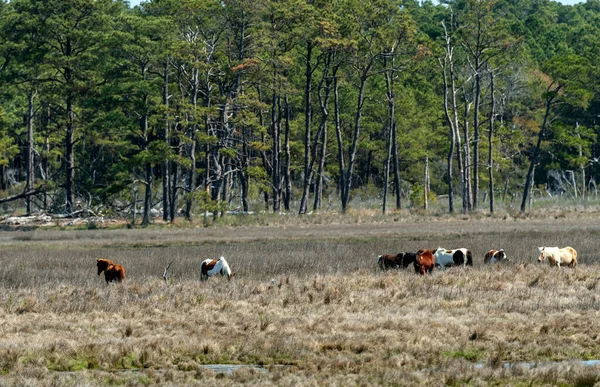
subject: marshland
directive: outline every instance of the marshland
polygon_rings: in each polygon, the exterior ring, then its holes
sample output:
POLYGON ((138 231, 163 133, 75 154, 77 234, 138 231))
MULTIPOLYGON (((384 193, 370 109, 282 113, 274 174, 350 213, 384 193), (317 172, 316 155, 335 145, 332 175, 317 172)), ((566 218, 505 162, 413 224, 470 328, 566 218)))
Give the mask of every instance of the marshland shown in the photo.
POLYGON ((0 385, 224 385, 247 384, 274 385, 464 385, 592 385, 600 381, 600 367, 573 361, 600 359, 600 224, 595 213, 580 212, 539 217, 460 217, 350 217, 302 221, 273 216, 256 225, 193 227, 157 225, 144 229, 41 229, 0 231, 0 385), (475 267, 435 270, 431 276, 418 276, 412 268, 382 272, 376 266, 378 254, 439 247, 467 247, 473 252, 475 267), (577 268, 554 268, 537 262, 537 246, 574 246, 580 259, 577 268), (224 255, 236 274, 232 281, 218 276, 199 282, 199 262, 224 255), (95 260, 104 256, 125 266, 128 275, 122 283, 108 285, 96 271, 95 260), (483 265, 483 256, 491 248, 505 248, 510 264, 483 265), (216 364, 249 365, 221 373, 216 364), (162 273, 171 261, 166 281, 162 273))

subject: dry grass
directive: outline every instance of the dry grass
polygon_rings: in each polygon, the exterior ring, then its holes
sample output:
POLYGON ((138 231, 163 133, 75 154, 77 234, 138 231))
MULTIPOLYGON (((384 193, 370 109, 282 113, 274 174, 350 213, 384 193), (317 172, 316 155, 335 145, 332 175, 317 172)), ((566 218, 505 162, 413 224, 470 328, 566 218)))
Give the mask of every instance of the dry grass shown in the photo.
POLYGON ((298 225, 228 228, 5 232, 0 235, 0 385, 214 385, 243 384, 278 385, 416 385, 562 384, 591 385, 600 381, 598 368, 570 364, 504 368, 503 361, 555 361, 571 359, 600 359, 600 298, 597 293, 600 274, 600 223, 567 217, 554 219, 456 219, 316 225, 298 225), (477 260, 474 268, 437 271, 431 276, 416 276, 412 270, 381 273, 376 268, 377 254, 441 246, 450 248, 469 247, 477 260), (575 269, 557 269, 535 263, 537 245, 567 245, 577 248, 581 264, 575 269), (198 266, 202 259, 224 255, 237 275, 232 282, 217 277, 200 284, 198 266), (104 255, 128 268, 124 283, 107 285, 96 274, 95 259, 104 255), (269 373, 245 368, 223 376, 200 365, 220 363, 265 365, 269 373), (486 250, 503 247, 513 262, 509 265, 484 267, 481 263, 486 250), (161 279, 163 268, 173 259, 168 286, 161 279))

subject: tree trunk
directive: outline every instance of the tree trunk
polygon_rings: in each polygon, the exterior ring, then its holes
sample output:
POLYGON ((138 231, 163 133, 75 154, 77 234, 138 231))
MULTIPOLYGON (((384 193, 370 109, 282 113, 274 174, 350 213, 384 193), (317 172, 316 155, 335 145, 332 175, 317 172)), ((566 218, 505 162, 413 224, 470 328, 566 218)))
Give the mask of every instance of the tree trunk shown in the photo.
POLYGON ((151 220, 152 195, 152 185, 153 181, 152 168, 151 164, 147 163, 146 166, 146 174, 145 178, 146 182, 145 188, 144 209, 142 224, 142 226, 146 226, 150 224, 151 220))
POLYGON ((478 175, 479 167, 479 144, 480 140, 479 125, 479 109, 481 89, 481 78, 479 69, 480 65, 476 63, 475 83, 476 83, 475 91, 474 112, 474 118, 473 125, 474 129, 473 148, 473 155, 472 164, 473 176, 472 174, 473 184, 472 207, 475 211, 478 206, 478 196, 479 174, 478 175))
POLYGON ((327 129, 326 122, 324 122, 321 132, 320 147, 318 158, 319 158, 319 162, 315 184, 315 196, 313 206, 313 210, 316 211, 320 209, 322 205, 323 190, 324 180, 324 171, 326 159, 327 143, 327 129))
MULTIPOLYGON (((447 75, 449 64, 449 61, 451 67, 453 63, 453 49, 451 46, 451 42, 447 32, 445 23, 443 20, 442 25, 444 29, 446 42, 445 53, 444 59, 439 61, 442 63, 443 77, 444 99, 443 100, 445 117, 447 122, 450 127, 450 147, 447 158, 448 199, 449 212, 454 213, 454 201, 453 178, 453 161, 456 144, 456 130, 453 119, 451 117, 449 107, 448 84, 447 75)), ((453 106, 453 112, 456 118, 456 111, 455 106, 453 106)), ((449 70, 452 77, 453 77, 453 71, 449 70)), ((456 91, 452 90, 453 94, 456 91)))
MULTIPOLYGON (((35 180, 34 145, 34 130, 33 126, 34 112, 33 102, 37 92, 30 90, 28 93, 28 102, 27 125, 28 132, 27 139, 27 178, 26 191, 34 190, 35 180)), ((32 196, 26 196, 26 209, 28 215, 32 213, 32 196)))
MULTIPOLYGON (((343 140, 340 119, 339 93, 338 80, 337 76, 334 76, 334 109, 335 123, 336 135, 338 146, 338 161, 339 177, 340 197, 343 198, 345 197, 345 189, 346 185, 345 180, 345 167, 343 147, 343 140)), ((345 207, 342 201, 342 211, 345 212, 345 207)))
MULTIPOLYGON (((170 215, 171 223, 174 223, 177 213, 177 205, 179 174, 179 166, 176 161, 172 161, 170 171, 171 169, 171 182, 170 215)), ((180 143, 179 136, 173 136, 175 142, 174 147, 177 151, 177 155, 182 158, 182 148, 180 143)))
POLYGON ((490 89, 491 99, 490 116, 488 138, 488 170, 490 199, 489 203, 490 207, 490 213, 493 214, 494 212, 494 189, 493 166, 493 137, 495 113, 495 100, 494 77, 493 70, 489 69, 490 79, 490 89))
POLYGON ((356 154, 360 131, 360 123, 364 101, 364 91, 371 66, 370 63, 363 71, 361 78, 357 100, 357 110, 355 115, 353 135, 352 142, 349 155, 349 159, 347 169, 345 186, 342 199, 342 212, 346 213, 349 200, 349 193, 352 186, 352 181, 355 163, 356 161, 356 154))
POLYGON ((305 88, 304 92, 305 96, 305 122, 304 145, 304 170, 303 189, 299 209, 299 214, 303 214, 306 213, 308 205, 308 198, 312 175, 311 160, 311 146, 310 142, 311 136, 310 132, 312 117, 311 95, 312 91, 312 75, 313 71, 311 65, 312 53, 313 45, 309 43, 307 47, 307 52, 305 68, 305 88))
POLYGON ((470 111, 470 104, 467 97, 465 91, 464 96, 464 110, 463 125, 464 147, 464 166, 463 171, 465 184, 463 188, 463 206, 465 206, 465 212, 472 209, 471 174, 470 155, 469 132, 469 122, 468 118, 470 111))
MULTIPOLYGON (((395 106, 393 86, 393 71, 389 69, 385 71, 386 91, 386 95, 388 104, 389 118, 389 124, 386 133, 386 155, 384 169, 384 186, 382 208, 382 212, 385 216, 387 209, 387 201, 389 182, 390 167, 392 154, 394 130, 395 124, 395 106)), ((384 60, 384 68, 387 68, 387 56, 384 60)), ((391 66, 393 70, 394 61, 392 57, 391 66)))
POLYGON ((195 191, 196 185, 196 155, 195 151, 196 145, 196 133, 198 128, 196 115, 197 109, 199 86, 199 74, 198 69, 194 69, 192 77, 192 89, 190 95, 190 100, 192 107, 192 113, 188 116, 187 123, 188 137, 190 142, 188 146, 188 155, 190 162, 190 166, 187 171, 185 191, 187 195, 186 198, 185 217, 188 221, 192 219, 192 213, 191 215, 193 200, 191 194, 195 191))
MULTIPOLYGON (((67 214, 73 213, 74 199, 75 165, 74 152, 74 142, 75 120, 73 88, 73 71, 68 65, 64 69, 64 77, 68 93, 66 99, 66 135, 65 142, 66 146, 65 153, 66 168, 65 185, 65 209, 67 214)), ((71 38, 67 38, 65 43, 64 56, 70 58, 73 54, 71 38)))
POLYGON ((321 112, 321 119, 317 136, 315 139, 315 159, 319 158, 319 164, 315 184, 315 196, 313 206, 313 212, 321 208, 323 193, 324 171, 326 159, 327 141, 327 123, 329 119, 329 102, 333 80, 339 67, 334 65, 332 77, 329 73, 330 65, 333 58, 333 53, 329 53, 325 56, 324 63, 323 75, 320 82, 318 94, 319 98, 319 104, 321 112), (316 148, 320 140, 320 148, 317 156, 316 148))
MULTIPOLYGON (((165 222, 169 219, 169 198, 170 194, 169 185, 169 178, 170 174, 169 169, 169 162, 167 158, 164 158, 162 165, 162 195, 163 215, 162 217, 165 222)), ((168 60, 165 60, 165 67, 163 77, 163 104, 165 108, 164 121, 165 121, 164 136, 163 138, 168 150, 169 146, 169 121, 168 116, 169 98, 168 91, 169 73, 168 75, 169 69, 168 60)))
POLYGON ((553 97, 549 97, 546 102, 546 107, 543 122, 541 129, 538 134, 538 139, 531 158, 530 163, 526 177, 522 201, 520 210, 523 214, 526 210, 528 197, 533 186, 533 181, 535 165, 536 165, 541 146, 541 144, 547 128, 549 115, 550 115, 552 103, 554 99, 553 97))
MULTIPOLYGON (((144 206, 142 222, 142 226, 147 226, 151 223, 150 214, 152 203, 152 167, 150 163, 146 161, 145 166, 145 187, 144 206)), ((149 136, 148 115, 145 113, 141 120, 141 128, 143 135, 144 150, 148 150, 149 140, 149 136)))
POLYGON ((285 100, 285 136, 284 140, 285 156, 284 176, 285 182, 284 205, 285 211, 290 211, 290 205, 292 192, 291 171, 291 164, 290 141, 290 110, 288 96, 286 93, 285 100))
POLYGON ((447 177, 449 186, 448 190, 449 202, 449 213, 454 212, 453 165, 454 152, 456 151, 458 166, 458 171, 461 183, 461 193, 463 205, 463 212, 467 212, 466 189, 466 184, 463 161, 461 139, 459 129, 457 104, 456 99, 456 92, 454 66, 454 49, 446 27, 445 22, 442 23, 445 34, 445 55, 442 62, 444 89, 444 110, 446 118, 451 130, 450 135, 451 142, 447 162, 447 177), (448 90, 450 86, 451 106, 449 101, 448 90), (450 82, 448 82, 448 74, 450 78, 450 82))
POLYGON ((65 210, 67 214, 73 213, 74 197, 75 163, 74 156, 74 141, 75 117, 73 103, 73 98, 70 94, 67 98, 66 111, 67 117, 66 132, 66 136, 65 140, 66 146, 65 156, 66 164, 65 199, 66 203, 65 210))
POLYGON ((424 190, 423 188, 424 194, 424 210, 428 210, 428 200, 430 185, 429 170, 429 166, 428 155, 426 155, 425 162, 424 183, 424 190))
POLYGON ((249 188, 249 181, 247 170, 249 163, 249 158, 250 158, 248 146, 248 139, 247 130, 244 126, 241 130, 242 132, 242 153, 240 156, 240 170, 238 173, 240 180, 241 193, 241 197, 243 212, 247 213, 249 210, 248 198, 249 188))
MULTIPOLYGON (((272 167, 268 161, 268 151, 264 150, 260 150, 263 167, 267 175, 268 176, 272 176, 272 167)), ((266 188, 263 192, 264 203, 264 207, 265 211, 269 211, 269 194, 266 188)), ((265 120, 263 114, 263 109, 258 109, 259 123, 260 127, 265 127, 265 120)), ((265 141, 265 134, 261 131, 261 141, 263 148, 266 146, 265 141)), ((262 94, 260 87, 257 88, 258 97, 259 101, 263 101, 262 94)))
POLYGON ((397 138, 397 128, 395 120, 392 126, 392 131, 391 135, 392 139, 392 159, 394 174, 394 187, 396 195, 396 209, 398 210, 402 208, 401 201, 400 172, 399 174, 399 160, 397 138))
MULTIPOLYGON (((582 186, 581 191, 581 196, 583 200, 586 207, 587 207, 587 199, 586 182, 585 163, 583 162, 582 161, 580 166, 581 182, 582 186)), ((583 160, 583 149, 581 143, 579 146, 579 156, 580 160, 583 160)), ((577 121, 576 126, 577 135, 579 139, 581 141, 581 137, 579 129, 579 124, 577 121)))
POLYGON ((280 210, 280 189, 281 185, 280 178, 280 161, 281 157, 280 146, 280 122, 277 114, 280 108, 279 97, 274 92, 272 100, 271 124, 272 128, 273 143, 272 166, 272 180, 273 212, 277 214, 280 210))

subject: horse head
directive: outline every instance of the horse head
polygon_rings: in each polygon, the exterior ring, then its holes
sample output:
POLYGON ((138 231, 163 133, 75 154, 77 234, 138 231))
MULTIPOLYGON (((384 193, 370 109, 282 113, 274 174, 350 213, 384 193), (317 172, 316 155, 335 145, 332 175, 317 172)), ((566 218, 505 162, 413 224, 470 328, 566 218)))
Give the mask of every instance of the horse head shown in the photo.
POLYGON ((538 258, 538 262, 542 262, 546 259, 545 248, 546 247, 538 247, 539 256, 538 258))
POLYGON ((111 260, 103 258, 99 258, 101 259, 97 259, 97 260, 98 276, 110 266, 114 264, 111 260))

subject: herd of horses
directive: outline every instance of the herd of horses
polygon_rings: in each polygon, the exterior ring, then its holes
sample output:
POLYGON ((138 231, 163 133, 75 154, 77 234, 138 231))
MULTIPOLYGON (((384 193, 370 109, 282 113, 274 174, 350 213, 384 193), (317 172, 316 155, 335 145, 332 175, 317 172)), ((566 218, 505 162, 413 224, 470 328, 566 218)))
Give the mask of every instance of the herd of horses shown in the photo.
MULTIPOLYGON (((227 277, 230 281, 234 275, 223 255, 218 259, 205 259, 200 265, 200 280, 203 281, 216 274, 220 274, 227 277)), ((104 258, 100 258, 95 261, 97 261, 98 277, 104 272, 106 282, 121 282, 125 277, 125 269, 121 264, 116 264, 111 260, 104 258)))
MULTIPOLYGON (((406 268, 412 264, 416 273, 423 275, 427 273, 431 273, 436 266, 443 268, 454 266, 473 266, 473 259, 471 251, 465 248, 462 248, 450 250, 440 247, 437 249, 420 249, 416 253, 408 252, 403 252, 396 254, 385 254, 378 257, 377 263, 381 270, 406 268)), ((553 247, 538 247, 539 256, 537 261, 541 263, 547 260, 551 266, 577 266, 577 251, 573 248, 568 246, 563 248, 553 247)), ((498 250, 489 250, 484 257, 484 264, 510 262, 503 248, 498 250)))
MULTIPOLYGON (((412 264, 416 273, 423 275, 432 272, 435 267, 447 268, 453 266, 473 266, 473 257, 471 251, 465 248, 461 248, 450 250, 440 247, 436 249, 420 249, 416 253, 408 252, 403 252, 396 254, 385 254, 378 257, 377 263, 381 270, 406 268, 412 264)), ((577 251, 573 248, 568 246, 564 248, 552 247, 538 247, 539 256, 537 260, 541 263, 547 260, 551 266, 577 266, 577 251)), ((217 274, 224 276, 230 280, 235 276, 226 259, 222 256, 218 259, 206 259, 200 263, 200 280, 205 281, 210 277, 217 274)), ((104 272, 106 282, 121 282, 125 277, 125 267, 105 258, 99 258, 97 261, 98 277, 104 272)), ((484 264, 503 263, 509 261, 504 249, 488 251, 484 257, 484 264)))

